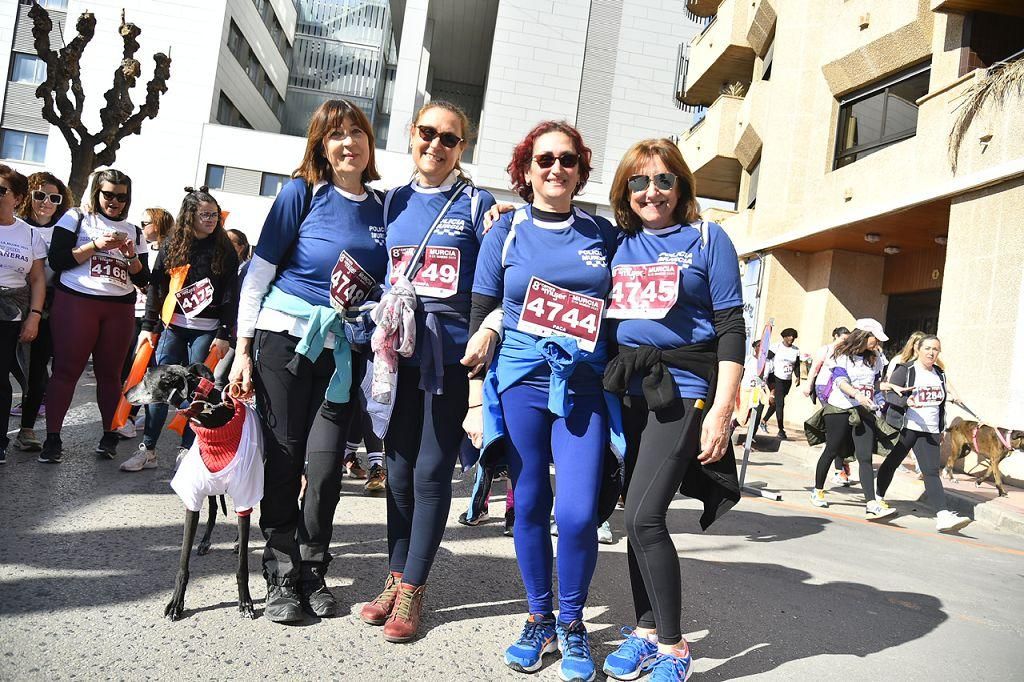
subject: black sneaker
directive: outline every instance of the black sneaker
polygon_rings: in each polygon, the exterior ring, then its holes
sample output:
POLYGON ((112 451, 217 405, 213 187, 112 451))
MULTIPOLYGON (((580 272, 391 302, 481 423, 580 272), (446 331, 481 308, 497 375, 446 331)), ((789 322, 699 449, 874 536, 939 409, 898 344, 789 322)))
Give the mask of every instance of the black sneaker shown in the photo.
POLYGON ((302 575, 299 586, 299 592, 303 606, 307 606, 312 613, 320 618, 333 617, 338 614, 339 606, 335 598, 325 583, 326 566, 317 564, 303 564, 301 570, 302 575))
POLYGON ((62 442, 59 435, 48 434, 41 451, 38 457, 38 461, 42 463, 49 463, 53 464, 62 462, 62 442))
POLYGON ((788 438, 786 432, 783 430, 779 430, 777 436, 780 440, 787 440, 788 438))
POLYGON ((264 614, 272 622, 283 623, 301 621, 303 616, 299 595, 294 586, 288 585, 279 586, 268 583, 264 614))
POLYGON ((505 519, 503 535, 507 537, 513 537, 513 532, 515 516, 515 511, 513 507, 505 512, 505 519))
POLYGON ((117 452, 117 446, 120 440, 119 435, 115 432, 105 432, 96 448, 95 453, 100 456, 107 459, 115 459, 117 452))
POLYGON ((489 519, 489 513, 485 510, 473 519, 468 518, 467 512, 461 513, 457 520, 462 525, 474 527, 479 525, 489 519))

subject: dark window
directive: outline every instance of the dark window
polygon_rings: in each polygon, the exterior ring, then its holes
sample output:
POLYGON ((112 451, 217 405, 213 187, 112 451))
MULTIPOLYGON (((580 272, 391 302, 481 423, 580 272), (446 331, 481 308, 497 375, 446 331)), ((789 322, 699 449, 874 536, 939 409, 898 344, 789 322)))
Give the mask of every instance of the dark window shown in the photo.
POLYGON ((918 115, 917 100, 928 92, 930 72, 930 63, 924 63, 845 97, 840 101, 834 168, 839 168, 870 155, 889 145, 915 135, 918 115))
POLYGON ((770 80, 774 51, 774 39, 767 51, 763 60, 762 77, 761 75, 762 80, 770 80))
POLYGON ((37 134, 14 130, 4 129, 0 131, 0 158, 37 163, 44 163, 47 143, 47 135, 37 134))
POLYGON ((270 173, 264 172, 262 175, 260 193, 261 196, 277 196, 284 184, 288 182, 290 178, 286 175, 270 173))
POLYGON ((964 17, 960 70, 959 74, 963 75, 977 68, 987 68, 998 62, 1009 58, 1024 50, 1024 17, 1016 17, 980 12, 971 12, 964 17))
POLYGON ((207 166, 205 183, 209 189, 223 189, 224 183, 224 176, 225 170, 224 166, 208 164, 207 166))
POLYGON ((10 80, 14 82, 40 85, 46 78, 46 63, 37 56, 23 53, 15 53, 14 56, 10 80))
POLYGON ((219 124, 252 129, 251 125, 242 115, 237 108, 222 90, 219 97, 217 116, 217 120, 219 124))
POLYGON ((757 163, 749 173, 749 180, 747 198, 747 208, 755 208, 758 188, 760 161, 757 162, 757 163))

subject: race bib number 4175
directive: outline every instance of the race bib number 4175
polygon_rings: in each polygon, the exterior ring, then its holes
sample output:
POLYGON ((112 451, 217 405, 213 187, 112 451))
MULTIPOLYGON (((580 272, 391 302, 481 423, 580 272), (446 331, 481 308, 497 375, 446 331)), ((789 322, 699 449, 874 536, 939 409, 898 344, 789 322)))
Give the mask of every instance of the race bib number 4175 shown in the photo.
POLYGON ((568 336, 576 339, 580 348, 588 352, 594 352, 599 334, 605 303, 603 299, 589 296, 559 287, 536 277, 532 277, 527 288, 527 292, 517 327, 519 331, 545 337, 556 335, 568 336))
POLYGON ((678 297, 680 270, 676 263, 652 263, 654 264, 618 265, 612 269, 612 287, 606 316, 610 318, 623 319, 662 319, 675 304, 678 297))

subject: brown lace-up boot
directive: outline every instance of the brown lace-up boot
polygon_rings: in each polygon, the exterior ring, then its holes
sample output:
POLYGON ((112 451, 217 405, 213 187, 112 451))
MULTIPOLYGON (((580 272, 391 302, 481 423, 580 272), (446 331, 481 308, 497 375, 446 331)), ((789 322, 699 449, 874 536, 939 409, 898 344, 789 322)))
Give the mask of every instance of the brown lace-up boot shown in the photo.
POLYGON ((383 629, 383 636, 386 641, 397 643, 408 642, 416 637, 420 621, 425 590, 425 584, 417 587, 400 583, 399 586, 395 605, 383 629))
POLYGON ((383 591, 375 598, 363 606, 360 613, 360 618, 367 624, 379 626, 384 624, 390 616, 395 605, 397 591, 403 573, 391 572, 386 579, 383 591))

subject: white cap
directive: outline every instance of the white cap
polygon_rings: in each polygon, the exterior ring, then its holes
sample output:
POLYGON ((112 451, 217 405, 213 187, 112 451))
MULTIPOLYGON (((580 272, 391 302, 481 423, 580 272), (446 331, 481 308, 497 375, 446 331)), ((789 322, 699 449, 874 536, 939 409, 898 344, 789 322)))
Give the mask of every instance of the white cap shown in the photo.
POLYGON ((855 328, 871 333, 876 339, 882 342, 888 341, 889 337, 884 333, 882 325, 876 320, 872 318, 862 318, 855 321, 855 328))

